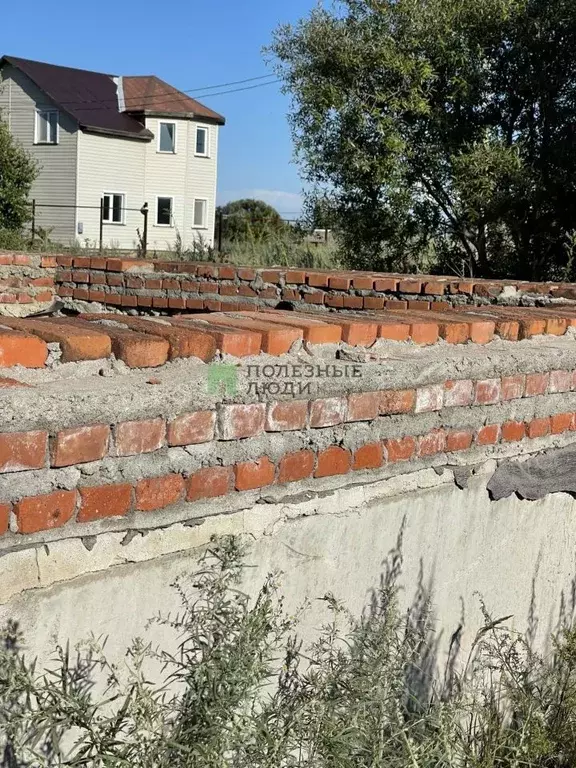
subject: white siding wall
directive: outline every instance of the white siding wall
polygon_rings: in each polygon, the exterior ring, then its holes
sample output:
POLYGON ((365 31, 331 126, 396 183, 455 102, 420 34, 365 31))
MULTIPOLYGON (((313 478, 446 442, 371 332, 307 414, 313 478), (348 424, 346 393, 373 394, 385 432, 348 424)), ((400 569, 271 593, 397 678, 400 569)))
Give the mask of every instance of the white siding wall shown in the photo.
POLYGON ((145 126, 155 134, 155 140, 146 146, 146 198, 150 207, 149 248, 159 250, 173 246, 179 232, 184 247, 188 249, 199 237, 208 244, 213 245, 218 141, 218 126, 187 120, 173 120, 166 117, 166 121, 176 123, 176 154, 158 153, 159 122, 162 118, 147 118, 145 126), (156 202, 158 196, 173 196, 173 227, 168 227, 156 225, 156 202), (197 197, 208 200, 207 226, 203 229, 193 229, 194 201, 197 197), (197 125, 208 128, 209 157, 195 157, 197 125))
POLYGON ((82 224, 83 234, 77 237, 91 246, 99 241, 99 211, 100 201, 104 193, 120 193, 125 195, 125 207, 139 210, 125 211, 123 224, 104 224, 103 239, 105 245, 126 249, 134 249, 138 239, 137 229, 143 230, 143 216, 139 211, 145 201, 145 172, 146 154, 149 142, 96 134, 80 132, 78 144, 78 206, 95 206, 94 209, 78 209, 78 222, 82 224))
POLYGON ((30 197, 37 202, 36 226, 51 229, 50 239, 67 245, 75 238, 75 213, 73 208, 43 208, 40 204, 74 205, 76 200, 77 150, 78 132, 76 123, 65 113, 59 111, 59 143, 55 145, 34 145, 36 108, 54 106, 46 96, 22 73, 9 64, 2 68, 0 88, 0 116, 8 122, 11 132, 39 163, 40 172, 32 188, 30 197))

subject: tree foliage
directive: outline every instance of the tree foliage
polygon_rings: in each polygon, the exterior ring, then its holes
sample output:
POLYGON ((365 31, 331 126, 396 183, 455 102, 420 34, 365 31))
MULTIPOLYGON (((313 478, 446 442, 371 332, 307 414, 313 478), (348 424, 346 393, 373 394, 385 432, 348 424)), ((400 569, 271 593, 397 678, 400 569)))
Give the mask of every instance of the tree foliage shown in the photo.
POLYGON ((505 275, 534 279, 570 277, 569 250, 575 223, 576 199, 576 3, 567 0, 344 0, 330 10, 318 7, 304 21, 277 29, 270 51, 294 103, 291 118, 297 154, 313 194, 329 200, 347 252, 355 254, 358 265, 421 267, 423 254, 440 270, 483 276, 505 275))
POLYGON ((30 210, 27 203, 32 184, 37 175, 38 171, 36 162, 24 148, 12 135, 7 124, 0 119, 0 229, 19 231, 30 217, 30 210))
POLYGON ((224 240, 230 242, 248 241, 253 242, 264 242, 286 230, 288 226, 282 219, 279 213, 271 206, 261 200, 251 199, 242 199, 228 203, 217 210, 217 218, 222 215, 222 235, 224 240))

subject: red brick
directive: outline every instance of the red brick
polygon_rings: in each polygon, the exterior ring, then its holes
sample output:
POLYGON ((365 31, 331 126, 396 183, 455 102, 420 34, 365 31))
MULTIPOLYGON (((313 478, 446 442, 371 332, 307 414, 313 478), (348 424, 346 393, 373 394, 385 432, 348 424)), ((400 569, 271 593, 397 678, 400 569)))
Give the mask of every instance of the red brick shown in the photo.
POLYGON ((328 287, 329 283, 329 279, 330 275, 327 273, 319 273, 309 272, 307 275, 307 284, 311 286, 318 287, 328 287))
POLYGON ((95 425, 66 429, 59 432, 53 442, 51 452, 51 465, 56 468, 100 460, 107 454, 110 431, 109 425, 95 425))
POLYGON ((197 266, 195 273, 200 277, 213 278, 218 278, 218 269, 215 265, 205 264, 201 264, 197 266))
MULTIPOLYGON (((192 316, 182 315, 184 316, 168 318, 171 324, 201 331, 213 337, 220 352, 236 357, 244 357, 260 354, 262 338, 260 333, 220 325, 211 321, 209 315, 192 316)), ((195 300, 187 300, 188 307, 190 302, 195 300)))
POLYGON ((0 389, 4 388, 21 387, 32 387, 33 385, 28 384, 9 377, 0 377, 0 389))
POLYGON ((417 299, 413 300, 410 300, 407 302, 408 306, 408 310, 425 311, 429 311, 431 308, 431 302, 421 299, 417 299))
POLYGON ((527 436, 532 439, 546 436, 546 435, 550 434, 551 428, 551 423, 550 416, 546 418, 538 418, 531 421, 527 426, 527 436))
POLYGON ((381 392, 367 392, 365 393, 359 393, 348 395, 348 409, 347 422, 362 421, 369 421, 377 418, 380 412, 381 392))
POLYGON ((353 278, 352 282, 354 289, 359 290, 373 290, 374 286, 374 278, 370 276, 358 276, 353 278))
POLYGON ((124 279, 122 275, 118 274, 107 274, 106 278, 108 286, 119 287, 123 286, 124 279))
POLYGON ((307 426, 309 401, 287 401, 269 404, 266 417, 265 429, 272 432, 289 431, 304 429, 307 426))
POLYGON ((566 413, 562 414, 557 414, 551 417, 551 434, 560 434, 565 432, 571 430, 572 426, 573 418, 573 413, 566 413))
POLYGON ((383 321, 378 318, 378 337, 390 340, 401 341, 408 341, 410 338, 410 328, 409 324, 390 321, 383 321))
POLYGON ((181 500, 185 489, 185 484, 181 475, 177 474, 170 474, 165 476, 142 480, 137 483, 135 491, 136 500, 135 509, 142 511, 150 511, 164 508, 176 503, 181 500))
POLYGON ((219 269, 219 273, 220 279, 225 280, 234 280, 236 277, 236 268, 232 266, 221 265, 219 269))
POLYGON ((14 265, 25 266, 29 266, 31 262, 30 260, 30 256, 22 254, 15 254, 13 260, 14 265))
POLYGON ((11 508, 10 504, 0 504, 0 535, 8 532, 9 526, 9 520, 11 508))
POLYGON ((396 292, 398 285, 398 280, 391 278, 378 278, 374 280, 374 290, 381 292, 396 292))
POLYGON ((288 326, 284 327, 267 319, 267 313, 258 313, 260 317, 235 314, 218 313, 213 315, 211 322, 237 329, 241 329, 261 334, 261 348, 263 352, 277 356, 285 354, 289 352, 294 343, 302 339, 304 334, 302 329, 288 326))
POLYGON ((201 499, 218 497, 223 496, 229 493, 232 487, 233 472, 232 467, 213 467, 209 468, 204 468, 194 473, 188 478, 187 485, 187 501, 196 501, 201 499))
POLYGON ((46 342, 59 343, 62 351, 62 362, 73 362, 83 360, 95 360, 109 357, 112 351, 110 337, 105 333, 105 329, 101 330, 97 328, 89 329, 75 328, 46 320, 27 318, 23 319, 9 318, 3 318, 2 323, 15 329, 34 334, 46 342))
POLYGON ((45 466, 47 449, 47 431, 31 431, 27 432, 0 433, 0 473, 16 472, 42 468, 45 466))
MULTIPOLYGON (((272 322, 293 327, 301 328, 304 334, 304 339, 312 344, 319 344, 338 343, 342 338, 342 330, 339 324, 327 321, 327 318, 318 319, 304 315, 296 314, 290 311, 264 310, 266 320, 272 322)), ((254 317, 254 312, 249 315, 254 317)))
POLYGON ((388 390, 380 392, 380 413, 384 415, 399 414, 412 412, 415 406, 416 394, 416 390, 388 390))
POLYGON ((315 460, 315 454, 307 449, 293 453, 287 454, 280 460, 278 480, 280 484, 299 481, 306 478, 311 477, 314 468, 315 460))
POLYGON ((54 293, 49 291, 38 292, 34 297, 34 300, 38 303, 44 303, 51 302, 54 298, 54 293))
POLYGON ((314 475, 317 478, 346 474, 350 471, 352 458, 350 451, 337 446, 333 446, 323 451, 319 452, 317 466, 314 475))
POLYGON ((346 417, 347 405, 346 398, 342 397, 335 397, 333 398, 325 398, 312 401, 310 412, 310 426, 313 428, 319 428, 333 426, 343 423, 346 417))
POLYGON ((418 438, 418 455, 421 457, 430 456, 444 451, 446 447, 446 434, 442 429, 432 431, 428 434, 418 438))
POLYGON ((572 372, 565 370, 556 370, 550 372, 549 386, 548 393, 561 393, 570 392, 572 385, 572 372))
POLYGON ((429 295, 444 295, 446 287, 446 283, 441 281, 431 281, 424 284, 423 293, 429 295))
POLYGON ((219 414, 220 436, 222 440, 231 440, 240 439, 257 436, 263 432, 265 425, 266 407, 264 403, 255 403, 253 404, 233 404, 220 406, 219 414))
POLYGON ((344 298, 344 307, 350 309, 363 309, 363 298, 360 296, 350 296, 346 295, 344 298))
POLYGON ((57 491, 50 494, 25 498, 14 505, 14 512, 16 516, 18 533, 30 534, 45 530, 61 527, 73 517, 76 506, 76 491, 57 491))
POLYGON ((11 254, 0 254, 0 265, 12 265, 13 263, 14 256, 11 254))
POLYGON ((163 446, 166 430, 166 425, 163 419, 159 418, 158 419, 139 421, 128 421, 117 424, 115 430, 115 437, 116 455, 121 456, 126 456, 152 452, 159 449, 163 446))
POLYGON ((270 283, 279 284, 281 280, 281 272, 277 270, 263 270, 259 273, 262 279, 265 283, 270 283))
MULTIPOLYGON (((228 285, 223 283, 220 288, 220 294, 223 296, 234 296, 238 295, 238 287, 233 284, 228 285)), ((185 290, 189 290, 187 287, 185 290)), ((183 286, 184 289, 184 283, 183 286)))
POLYGON ((364 309, 369 310, 382 310, 384 306, 384 299, 381 297, 372 297, 366 296, 363 301, 364 309))
POLYGON ((299 301, 300 296, 297 290, 291 289, 284 289, 282 292, 282 299, 286 301, 299 301))
POLYGON ((156 367, 163 364, 167 361, 170 348, 168 341, 160 336, 150 335, 126 329, 109 326, 97 326, 92 322, 76 318, 66 318, 52 321, 68 327, 79 328, 93 332, 98 330, 110 337, 113 354, 131 368, 156 367))
POLYGON ((474 383, 470 380, 449 380, 445 382, 444 405, 447 407, 455 407, 468 406, 472 404, 474 400, 474 383))
POLYGON ((286 284, 304 284, 306 281, 306 274, 304 271, 290 270, 286 272, 285 279, 286 284))
POLYGON ((193 413, 184 414, 176 418, 168 424, 167 435, 167 441, 169 446, 179 446, 206 443, 214 440, 215 422, 215 412, 209 411, 201 411, 193 413))
POLYGON ((89 274, 87 271, 73 270, 71 277, 72 282, 81 283, 89 283, 89 274))
POLYGON ((521 398, 524 396, 526 385, 526 376, 522 375, 517 375, 515 376, 503 377, 501 381, 501 397, 502 401, 509 401, 515 399, 521 398))
POLYGON ((453 431, 448 433, 446 437, 446 452, 455 452, 469 449, 471 447, 473 440, 473 433, 470 431, 453 431))
POLYGON ((41 256, 41 268, 56 268, 57 264, 57 260, 55 256, 41 256))
POLYGON ((387 310, 398 311, 403 311, 407 310, 408 306, 408 301, 399 300, 393 299, 395 300, 386 300, 385 305, 387 310))
POLYGON ((384 461, 384 452, 382 443, 378 442, 363 446, 355 451, 353 461, 353 470, 375 469, 381 467, 384 461))
POLYGON ((414 455, 416 451, 416 440, 412 437, 406 437, 399 439, 389 439, 385 441, 385 447, 387 452, 388 462, 392 463, 410 460, 414 455))
POLYGON ((521 422, 510 421, 503 424, 501 434, 503 442, 516 442, 522 440, 525 436, 526 431, 525 424, 521 422))
POLYGON ((350 288, 352 282, 352 278, 344 275, 335 275, 329 277, 329 285, 330 289, 347 291, 351 289, 350 288))
POLYGON ((18 365, 29 368, 40 368, 44 366, 48 355, 48 349, 45 342, 35 336, 16 331, 8 330, 0 330, 0 367, 10 367, 18 365))
POLYGON ((550 376, 549 373, 536 373, 527 375, 526 380, 525 396, 527 397, 541 395, 547 393, 549 381, 550 376))
POLYGON ((422 292, 422 282, 418 280, 412 280, 407 279, 401 280, 398 284, 398 292, 403 293, 418 294, 422 292))
POLYGON ((275 465, 268 457, 264 456, 255 461, 243 462, 235 465, 235 486, 238 491, 242 491, 253 490, 270 485, 274 482, 275 472, 275 465))
MULTIPOLYGON (((169 344, 169 359, 196 357, 206 362, 212 361, 216 353, 216 342, 212 336, 194 328, 184 328, 163 324, 150 319, 131 317, 120 315, 113 315, 114 320, 141 334, 149 334, 154 338, 159 337, 165 339, 169 344)), ((96 323, 111 318, 108 314, 90 314, 80 315, 84 319, 96 323)), ((104 329, 107 326, 95 326, 104 329)))
POLYGON ((323 304, 326 294, 322 291, 315 291, 313 292, 309 292, 304 294, 304 301, 309 304, 319 305, 323 304))
POLYGON ((500 394, 501 390, 500 385, 500 379, 489 379, 476 382, 475 404, 480 405, 486 405, 495 404, 500 401, 500 394))
POLYGON ((132 504, 132 487, 128 484, 83 487, 79 489, 81 501, 77 518, 77 522, 88 522, 104 518, 123 516, 130 511, 132 504))
POLYGON ((500 438, 500 425, 495 424, 491 425, 486 425, 479 430, 476 437, 476 442, 480 445, 492 445, 498 443, 500 438))
POLYGON ((416 393, 415 413, 419 413, 437 411, 441 410, 443 405, 444 393, 444 385, 432 385, 425 387, 419 388, 416 393))

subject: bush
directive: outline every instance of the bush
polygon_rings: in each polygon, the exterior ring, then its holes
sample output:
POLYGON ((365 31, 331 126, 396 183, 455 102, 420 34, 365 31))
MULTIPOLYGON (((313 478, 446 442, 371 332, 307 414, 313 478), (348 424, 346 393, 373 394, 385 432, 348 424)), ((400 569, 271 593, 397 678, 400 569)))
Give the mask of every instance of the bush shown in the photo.
POLYGON ((456 673, 453 664, 443 685, 431 675, 430 621, 425 607, 401 614, 393 583, 382 586, 361 618, 352 617, 330 594, 323 597, 332 617, 312 646, 304 651, 295 633, 297 620, 284 615, 277 576, 269 576, 253 601, 239 589, 243 553, 234 539, 225 539, 212 546, 190 584, 177 583, 183 607, 179 616, 155 618, 179 637, 178 651, 154 650, 137 639, 127 654, 131 674, 124 681, 94 641, 73 660, 68 649, 59 648, 53 665, 40 672, 23 657, 18 630, 13 624, 5 629, 0 654, 0 741, 4 766, 70 766, 168 768, 424 768, 429 766, 469 768, 567 767, 576 765, 576 633, 571 628, 556 638, 552 657, 546 660, 533 652, 527 640, 504 629, 504 620, 486 619, 463 671, 456 673), (163 680, 154 686, 145 670, 151 662, 163 669, 163 680), (108 679, 105 695, 97 698, 93 684, 97 677, 108 679))

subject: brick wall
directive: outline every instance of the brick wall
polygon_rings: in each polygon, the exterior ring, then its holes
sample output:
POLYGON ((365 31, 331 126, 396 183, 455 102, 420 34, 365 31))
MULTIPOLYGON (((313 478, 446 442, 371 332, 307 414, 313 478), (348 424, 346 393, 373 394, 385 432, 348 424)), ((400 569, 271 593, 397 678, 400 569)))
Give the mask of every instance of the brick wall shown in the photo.
POLYGON ((280 268, 260 269, 201 263, 149 261, 59 256, 56 276, 59 296, 99 302, 118 307, 165 310, 245 310, 263 306, 275 306, 281 301, 291 302, 297 308, 324 308, 360 310, 445 308, 454 305, 504 303, 546 303, 555 299, 576 300, 576 285, 511 281, 464 280, 449 277, 381 274, 366 272, 342 272, 280 268))
POLYGON ((51 304, 55 295, 55 282, 56 262, 54 258, 37 254, 25 254, 0 252, 0 314, 26 314, 51 304))

